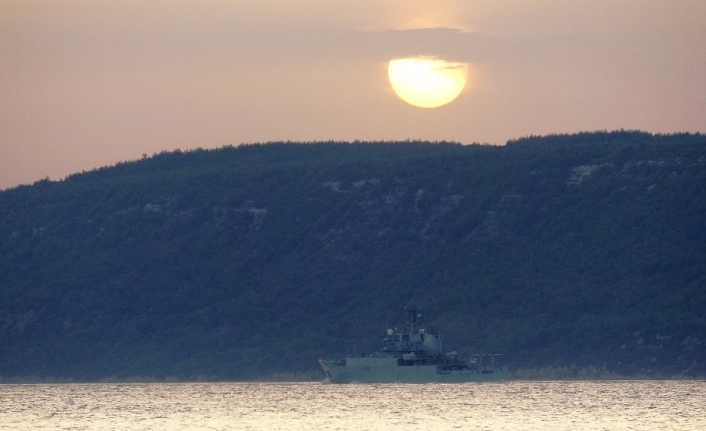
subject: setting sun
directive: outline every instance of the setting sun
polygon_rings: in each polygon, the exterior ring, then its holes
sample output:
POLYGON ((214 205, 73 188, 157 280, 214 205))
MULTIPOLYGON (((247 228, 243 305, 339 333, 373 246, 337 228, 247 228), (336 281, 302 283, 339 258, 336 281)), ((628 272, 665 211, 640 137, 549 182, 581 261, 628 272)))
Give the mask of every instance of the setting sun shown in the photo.
POLYGON ((468 73, 468 67, 467 63, 450 62, 440 59, 425 57, 413 57, 409 58, 394 59, 389 62, 388 69, 388 75, 391 86, 397 95, 406 102, 417 107, 428 108, 435 108, 446 104, 457 98, 465 87, 468 73))

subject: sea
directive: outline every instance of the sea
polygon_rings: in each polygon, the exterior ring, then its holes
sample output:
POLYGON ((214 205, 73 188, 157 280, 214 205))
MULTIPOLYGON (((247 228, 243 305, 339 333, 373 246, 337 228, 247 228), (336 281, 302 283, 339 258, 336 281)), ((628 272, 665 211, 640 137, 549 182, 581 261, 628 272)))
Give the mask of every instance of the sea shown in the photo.
POLYGON ((321 383, 184 383, 0 384, 0 429, 5 430, 269 430, 475 430, 706 430, 706 381, 642 381, 513 381, 498 383, 438 384, 356 384, 340 385, 321 383))

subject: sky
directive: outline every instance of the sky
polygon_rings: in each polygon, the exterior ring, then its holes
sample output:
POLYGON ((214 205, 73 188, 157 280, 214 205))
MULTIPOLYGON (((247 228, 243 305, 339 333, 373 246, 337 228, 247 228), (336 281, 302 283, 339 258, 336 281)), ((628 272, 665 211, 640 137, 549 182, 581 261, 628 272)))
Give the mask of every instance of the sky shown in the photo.
POLYGON ((409 0, 0 0, 0 190, 48 178, 58 181, 70 174, 175 149, 213 148, 252 142, 346 140, 425 140, 499 144, 523 136, 598 130, 637 129, 655 133, 706 132, 706 0, 409 0), (468 83, 458 99, 437 109, 411 107, 394 94, 386 73, 390 59, 424 56, 469 64, 468 83))

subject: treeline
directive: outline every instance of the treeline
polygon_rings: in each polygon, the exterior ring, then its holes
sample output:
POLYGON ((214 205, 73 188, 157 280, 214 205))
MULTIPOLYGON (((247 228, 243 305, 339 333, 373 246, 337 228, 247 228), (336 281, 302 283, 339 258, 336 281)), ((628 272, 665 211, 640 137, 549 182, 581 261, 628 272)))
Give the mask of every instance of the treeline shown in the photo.
POLYGON ((610 375, 668 377, 706 376, 706 136, 697 134, 659 135, 628 131, 523 138, 499 147, 438 142, 273 143, 166 153, 71 176, 58 182, 46 180, 0 192, 0 379, 260 379, 275 375, 317 375, 317 358, 374 351, 387 328, 403 322, 402 306, 412 297, 423 304, 425 322, 440 328, 449 350, 503 353, 506 366, 524 376, 537 369, 599 369, 610 375))

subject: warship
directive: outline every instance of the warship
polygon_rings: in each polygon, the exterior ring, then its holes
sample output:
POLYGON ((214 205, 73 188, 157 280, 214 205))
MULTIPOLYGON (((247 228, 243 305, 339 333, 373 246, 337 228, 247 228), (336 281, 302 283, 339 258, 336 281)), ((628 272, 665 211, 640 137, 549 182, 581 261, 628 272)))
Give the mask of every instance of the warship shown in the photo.
POLYGON ((331 360, 320 359, 319 362, 325 373, 327 382, 336 383, 441 383, 484 382, 504 380, 506 373, 504 368, 496 366, 496 359, 500 354, 472 354, 467 360, 460 358, 456 351, 445 352, 436 327, 424 327, 419 324, 421 308, 412 302, 405 307, 408 317, 408 322, 400 328, 388 329, 382 349, 372 354, 364 354, 331 360))

